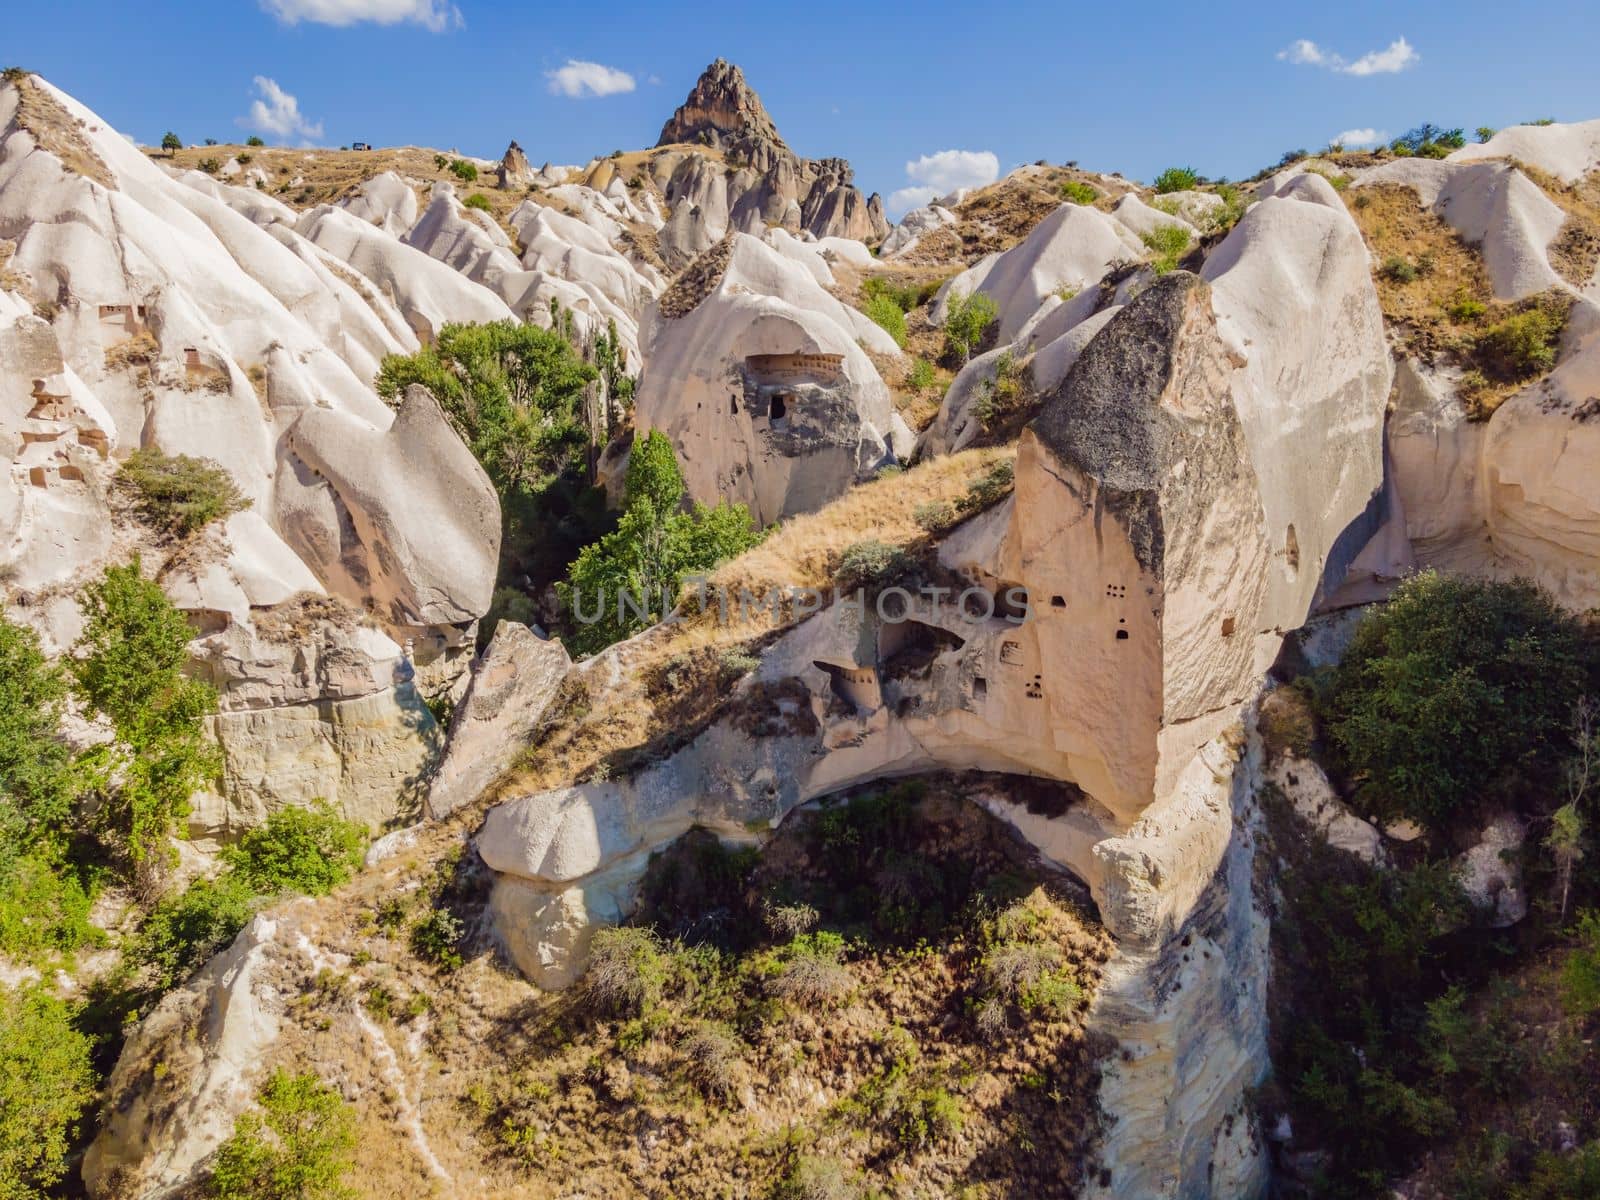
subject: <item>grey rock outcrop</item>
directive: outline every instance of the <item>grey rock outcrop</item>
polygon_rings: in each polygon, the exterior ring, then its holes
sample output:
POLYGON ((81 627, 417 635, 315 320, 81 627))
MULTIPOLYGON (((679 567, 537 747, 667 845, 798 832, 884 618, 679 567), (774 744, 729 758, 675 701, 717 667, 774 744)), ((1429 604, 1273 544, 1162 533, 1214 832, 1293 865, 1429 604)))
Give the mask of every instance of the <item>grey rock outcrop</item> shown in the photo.
POLYGON ((657 147, 696 147, 718 152, 720 159, 690 150, 675 162, 664 160, 664 190, 673 214, 659 239, 670 266, 680 267, 732 230, 759 235, 768 224, 808 231, 818 237, 834 236, 880 242, 890 232, 880 196, 864 197, 854 185, 852 169, 844 159, 801 159, 784 142, 760 100, 738 67, 719 58, 701 75, 686 100, 664 125, 657 147))

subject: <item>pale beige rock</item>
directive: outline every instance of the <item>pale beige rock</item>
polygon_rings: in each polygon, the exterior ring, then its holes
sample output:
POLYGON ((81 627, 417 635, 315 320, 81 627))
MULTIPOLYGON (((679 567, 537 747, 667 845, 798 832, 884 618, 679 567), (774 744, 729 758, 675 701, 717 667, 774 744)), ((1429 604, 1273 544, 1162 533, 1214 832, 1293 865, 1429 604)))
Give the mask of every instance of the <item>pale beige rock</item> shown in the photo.
POLYGON ((232 1131, 235 1119, 254 1099, 264 1050, 276 1039, 283 1008, 291 998, 272 972, 272 959, 282 951, 280 921, 257 915, 230 947, 163 999, 130 1040, 105 1088, 111 1101, 101 1131, 84 1156, 82 1175, 91 1195, 161 1196, 186 1180, 232 1131), (159 1062, 161 1070, 152 1080, 151 1071, 159 1062))
POLYGON ((559 640, 542 638, 524 625, 501 620, 475 671, 451 726, 449 748, 429 788, 427 807, 429 815, 437 820, 474 801, 515 758, 540 724, 572 665, 567 652, 559 640))
POLYGON ((888 390, 861 345, 883 354, 899 354, 891 339, 877 326, 827 293, 805 267, 755 238, 735 234, 724 267, 690 311, 666 317, 658 306, 647 310, 641 329, 647 364, 634 402, 638 431, 660 430, 672 441, 684 470, 689 496, 708 504, 724 499, 748 504, 759 524, 817 508, 855 482, 909 453, 911 439, 891 405, 888 390))

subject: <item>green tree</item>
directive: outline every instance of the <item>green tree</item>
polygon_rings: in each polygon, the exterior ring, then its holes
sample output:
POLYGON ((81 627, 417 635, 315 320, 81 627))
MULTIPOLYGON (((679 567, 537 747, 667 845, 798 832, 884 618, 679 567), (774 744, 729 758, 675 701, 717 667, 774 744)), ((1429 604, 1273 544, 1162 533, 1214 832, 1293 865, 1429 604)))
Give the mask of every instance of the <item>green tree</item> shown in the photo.
POLYGON ((257 135, 250 135, 246 141, 246 145, 252 147, 261 147, 265 145, 264 139, 257 135))
MULTIPOLYGON (((1195 168, 1174 166, 1165 169, 1154 179, 1153 188, 1158 195, 1179 191, 1191 190, 1199 184, 1199 175, 1195 168)), ((1305 157, 1304 152, 1299 152, 1299 157, 1305 157)))
POLYGON ((758 543, 763 535, 753 527, 747 507, 720 502, 714 509, 697 503, 689 513, 680 510, 686 488, 669 441, 657 430, 635 441, 625 481, 624 511, 616 529, 580 552, 570 569, 568 582, 557 586, 563 603, 574 624, 568 641, 576 654, 591 654, 662 619, 670 609, 686 576, 704 571, 758 543))
POLYGON ((173 154, 177 151, 183 149, 183 143, 175 132, 169 131, 164 134, 161 143, 161 148, 168 152, 169 156, 173 154))
POLYGON ((479 325, 448 324, 441 329, 437 343, 411 356, 387 356, 375 381, 380 396, 394 404, 411 383, 427 387, 493 482, 501 502, 503 528, 500 577, 503 585, 526 583, 535 592, 559 576, 574 554, 604 529, 604 502, 588 479, 589 434, 582 409, 586 389, 597 376, 596 368, 583 362, 559 333, 512 320, 479 325))
POLYGON ((68 1150, 76 1135, 77 1121, 95 1096, 95 1078, 90 1061, 90 1040, 73 1027, 71 1010, 40 986, 22 990, 0 992, 0 1200, 34 1200, 42 1197, 65 1175, 68 1150))
POLYGON ((57 734, 68 683, 60 668, 47 662, 32 631, 0 616, 0 845, 18 849, 59 842, 66 828, 74 793, 70 753, 57 734))
POLYGON ((128 566, 111 566, 79 596, 86 622, 70 666, 80 700, 111 723, 115 740, 92 749, 82 760, 105 799, 99 813, 100 826, 120 843, 136 865, 157 866, 168 836, 180 835, 192 792, 213 781, 221 767, 217 748, 203 736, 203 719, 216 709, 216 693, 210 685, 183 675, 193 629, 156 584, 143 578, 137 557, 128 566))
POLYGON ((357 1142, 354 1113, 336 1090, 309 1073, 290 1075, 280 1069, 271 1076, 259 1096, 261 1112, 246 1112, 236 1120, 234 1132, 218 1149, 209 1186, 211 1194, 223 1200, 339 1200, 356 1194, 343 1180, 353 1166, 357 1142))
POLYGON ((1320 702, 1337 766, 1354 786, 1358 806, 1383 821, 1405 816, 1436 830, 1447 829, 1479 801, 1511 800, 1550 789, 1566 756, 1570 715, 1585 683, 1584 648, 1578 625, 1531 582, 1480 582, 1424 572, 1401 583, 1388 604, 1370 613, 1357 629, 1349 651, 1332 674, 1320 702))
POLYGON ((998 307, 992 298, 980 291, 968 295, 952 298, 948 306, 945 324, 945 352, 948 357, 955 358, 964 364, 970 359, 971 354, 982 342, 988 330, 998 318, 998 307))
POLYGON ((223 851, 223 857, 237 877, 254 893, 268 895, 291 891, 320 897, 346 881, 361 865, 368 838, 364 825, 343 819, 324 801, 311 808, 289 806, 271 814, 265 823, 245 832, 237 842, 223 851))

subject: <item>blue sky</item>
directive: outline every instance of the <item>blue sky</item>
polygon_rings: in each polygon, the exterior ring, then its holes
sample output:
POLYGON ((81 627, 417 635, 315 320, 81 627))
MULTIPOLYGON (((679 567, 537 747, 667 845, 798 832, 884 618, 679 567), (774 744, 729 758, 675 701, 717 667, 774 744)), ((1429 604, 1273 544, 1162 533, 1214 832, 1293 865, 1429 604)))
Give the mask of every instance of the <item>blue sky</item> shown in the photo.
POLYGON ((1345 129, 1397 134, 1422 121, 1473 128, 1549 116, 1568 121, 1600 116, 1600 91, 1593 84, 1600 29, 1593 3, 1559 0, 1523 5, 1496 3, 1194 3, 925 3, 879 8, 831 3, 537 5, 488 0, 221 0, 206 3, 18 2, 9 10, 3 60, 40 72, 141 141, 173 128, 186 140, 242 140, 253 121, 273 142, 423 144, 496 158, 514 136, 534 161, 581 162, 595 155, 650 145, 703 66, 719 55, 741 64, 789 144, 803 155, 848 157, 863 188, 884 192, 976 181, 988 170, 1042 158, 1148 179, 1164 166, 1186 162, 1212 175, 1243 176, 1296 147, 1315 147, 1345 129))

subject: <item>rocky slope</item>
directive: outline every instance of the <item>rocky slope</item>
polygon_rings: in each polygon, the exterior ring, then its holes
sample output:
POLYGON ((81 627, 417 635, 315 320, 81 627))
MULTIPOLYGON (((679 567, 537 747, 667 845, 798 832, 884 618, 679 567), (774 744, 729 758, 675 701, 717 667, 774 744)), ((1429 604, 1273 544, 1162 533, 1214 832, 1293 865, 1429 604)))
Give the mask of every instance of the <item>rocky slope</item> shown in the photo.
MULTIPOLYGON (((523 1031, 563 1024, 598 930, 636 914, 653 858, 698 830, 784 858, 820 802, 896 777, 936 773, 1013 830, 1038 861, 1087 887, 1104 951, 1072 1043, 1103 1047, 1068 1116, 1095 1137, 1052 1182, 1098 1197, 1261 1196, 1267 1162, 1248 1098, 1266 1072, 1268 918, 1256 849, 1264 790, 1287 789, 1349 844, 1381 857, 1382 837, 1262 750, 1257 705, 1287 635, 1323 612, 1377 598, 1419 562, 1484 576, 1532 575, 1575 610, 1600 596, 1600 519, 1594 480, 1600 276, 1582 255, 1583 182, 1597 167, 1590 127, 1522 128, 1444 161, 1298 165, 1263 179, 1245 204, 1206 190, 1160 197, 1102 176, 1091 204, 1059 200, 1083 172, 1028 167, 981 197, 951 197, 890 231, 839 161, 796 158, 736 68, 716 62, 646 153, 540 172, 509 150, 490 214, 445 183, 385 169, 306 206, 153 162, 43 80, 11 80, 0 98, 0 429, 14 460, 0 503, 8 611, 70 644, 75 583, 135 548, 162 549, 114 505, 114 464, 136 445, 204 455, 227 467, 253 504, 162 569, 162 583, 197 624, 196 661, 221 689, 228 792, 199 806, 201 830, 222 834, 276 806, 326 796, 373 826, 426 816, 373 848, 367 872, 333 896, 270 911, 143 1022, 128 1041, 84 1175, 93 1195, 164 1195, 195 1180, 272 1065, 315 1066, 362 1114, 362 1193, 540 1194, 507 1145, 503 1087, 520 1089, 510 1125, 531 1140, 624 1159, 629 1187, 657 1189, 694 1137, 728 1132, 647 1109, 679 1043, 629 1026, 548 1047, 523 1031), (767 602, 753 614, 707 601, 586 661, 507 621, 469 674, 474 624, 491 599, 499 527, 492 488, 424 390, 389 410, 370 389, 379 357, 418 348, 448 320, 549 319, 552 300, 592 330, 615 323, 638 381, 635 427, 669 435, 694 500, 738 499, 778 531, 711 581, 767 602), (888 381, 908 368, 892 338, 851 306, 864 279, 925 268, 945 281, 909 321, 928 347, 963 296, 988 295, 998 318, 916 439, 888 381), (1491 413, 1470 372, 1493 367, 1494 327, 1537 303, 1562 316, 1546 357, 1501 379, 1491 413), (1375 259, 1374 205, 1428 232, 1430 262, 1480 308, 1440 318, 1454 294, 1375 259), (463 921, 457 972, 425 963, 399 931, 438 907, 463 921), (418 687, 461 699, 446 744, 418 687), (554 1053, 586 1061, 559 1080, 511 1078, 554 1053), (897 264, 873 259, 854 238, 884 238, 897 264), (865 597, 835 594, 849 559, 865 597), (1177 232, 1182 264, 1151 253, 1177 232)), ((761 1136, 831 1122, 881 1062, 862 1036, 814 1072, 765 1032, 755 1040, 789 1064, 736 1101, 761 1136)), ((960 1006, 913 1019, 934 1060, 973 1032, 960 1006)), ((873 1182, 945 1188, 958 1179, 947 1146, 873 1182)), ((861 1020, 876 1029, 894 1005, 875 974, 861 1020)), ((733 1194, 764 1195, 773 1179, 748 1177, 733 1194)))

